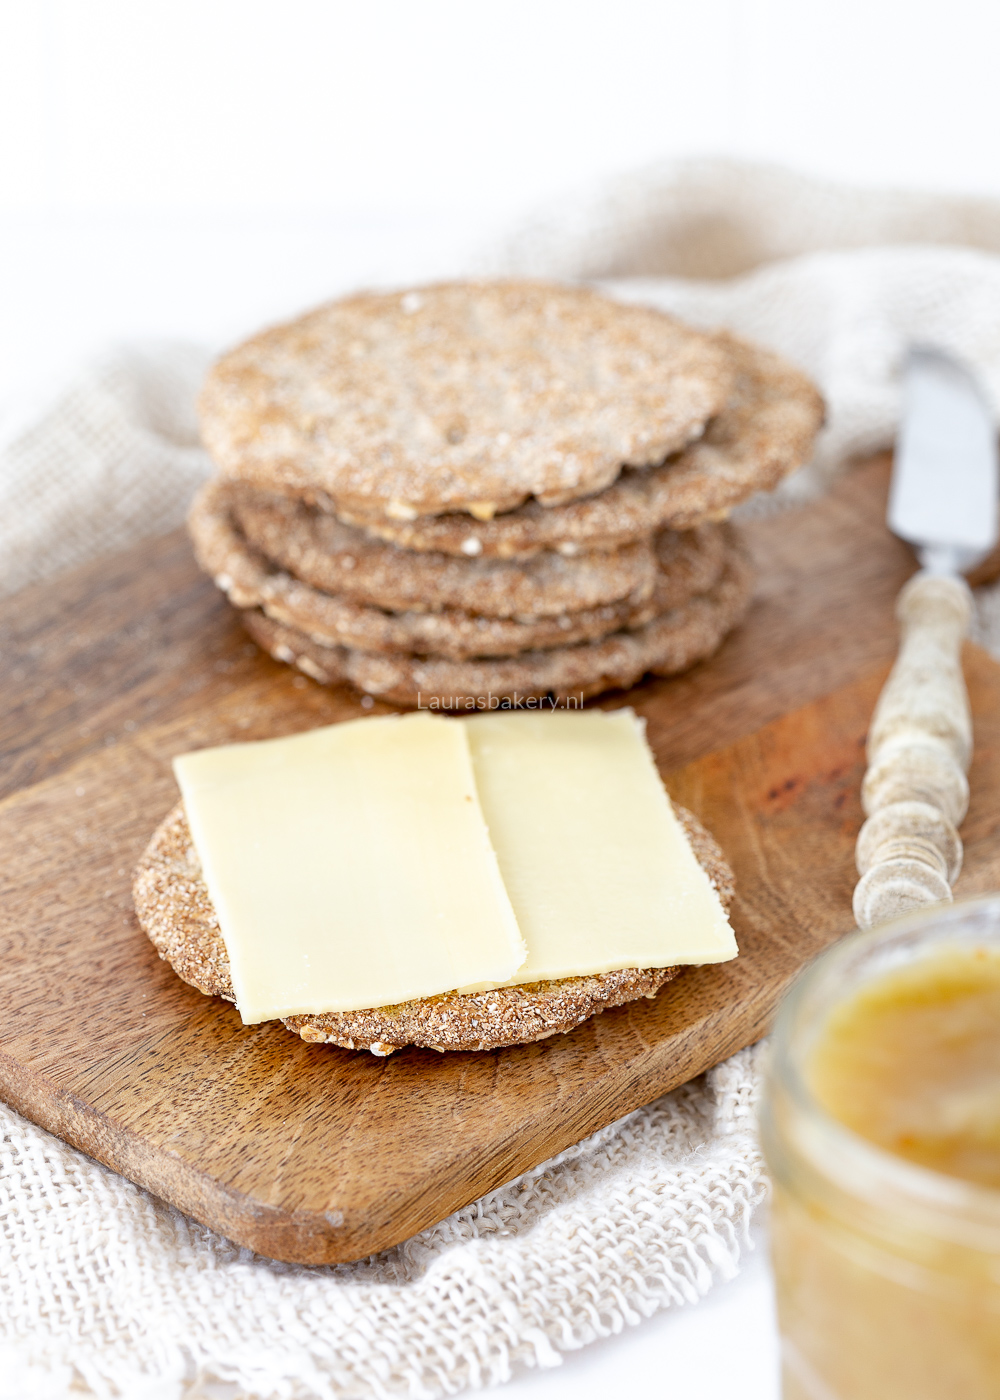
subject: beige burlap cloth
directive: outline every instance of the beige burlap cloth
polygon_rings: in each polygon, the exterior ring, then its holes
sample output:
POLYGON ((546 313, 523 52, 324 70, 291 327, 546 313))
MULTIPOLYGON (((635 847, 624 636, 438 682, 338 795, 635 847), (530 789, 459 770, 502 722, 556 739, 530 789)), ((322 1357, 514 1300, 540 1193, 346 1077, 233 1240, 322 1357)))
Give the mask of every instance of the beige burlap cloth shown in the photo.
MULTIPOLYGON (((737 1268, 752 1212, 765 1190, 752 1124, 759 1054, 746 1050, 696 1082, 623 1120, 384 1255, 343 1267, 303 1268, 273 1264, 234 1247, 0 1106, 0 1396, 54 1398, 89 1392, 155 1400, 197 1395, 215 1381, 259 1397, 439 1396, 504 1380, 519 1364, 542 1365, 676 1303, 692 1302, 737 1268)), ((840 190, 774 172, 716 162, 676 166, 632 177, 598 196, 560 205, 483 262, 486 270, 614 279, 616 293, 648 299, 704 325, 728 325, 778 348, 812 372, 827 396, 831 416, 815 461, 781 493, 786 501, 817 490, 850 455, 889 443, 899 412, 899 358, 910 340, 936 342, 968 360, 1000 402, 1000 205, 840 190)), ((208 352, 176 346, 119 353, 86 371, 0 450, 0 592, 17 588, 176 524, 207 465, 198 445, 192 401, 208 352)), ((1000 592, 980 595, 980 636, 1000 645, 1000 592)))

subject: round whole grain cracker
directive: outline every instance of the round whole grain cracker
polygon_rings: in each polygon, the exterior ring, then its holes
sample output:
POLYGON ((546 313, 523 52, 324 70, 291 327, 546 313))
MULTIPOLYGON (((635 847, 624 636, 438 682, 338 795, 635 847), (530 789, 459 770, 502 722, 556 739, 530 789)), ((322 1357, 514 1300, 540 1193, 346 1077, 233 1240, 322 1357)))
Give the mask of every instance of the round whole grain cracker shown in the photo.
MULTIPOLYGON (((477 1051, 539 1040, 571 1029, 603 1010, 643 997, 650 997, 684 969, 677 968, 631 969, 518 986, 471 994, 454 992, 376 1009, 289 1017, 283 1023, 307 1041, 325 1043, 384 1056, 411 1044, 440 1050, 477 1051)), ((186 982, 205 994, 235 1001, 228 957, 181 802, 176 805, 154 834, 137 867, 132 891, 139 922, 164 961, 186 982)), ((675 810, 701 865, 728 910, 734 894, 734 877, 717 843, 691 813, 678 806, 675 810)))
POLYGON ((726 400, 732 379, 728 356, 711 338, 654 309, 617 302, 589 288, 533 281, 481 281, 438 284, 404 292, 356 294, 263 332, 225 355, 210 371, 200 399, 203 441, 224 475, 279 489, 324 491, 340 504, 406 518, 447 510, 471 511, 484 518, 534 497, 549 506, 606 488, 626 465, 652 465, 693 440, 726 400))
POLYGON ((432 613, 393 613, 362 605, 316 590, 282 572, 256 568, 250 560, 239 573, 226 575, 228 597, 239 608, 260 607, 269 618, 302 631, 319 643, 357 648, 363 651, 443 657, 458 661, 470 658, 514 656, 524 652, 598 640, 621 629, 632 630, 708 591, 722 574, 728 556, 720 527, 707 526, 687 540, 668 532, 652 592, 599 607, 534 618, 492 618, 450 609, 432 613))
POLYGON ((392 612, 434 612, 449 608, 490 617, 553 617, 628 599, 635 604, 651 596, 656 580, 656 558, 650 535, 626 543, 617 551, 594 551, 569 559, 549 551, 524 562, 459 558, 439 553, 416 553, 373 538, 308 505, 216 478, 200 488, 187 519, 199 563, 223 587, 246 571, 247 544, 291 575, 327 593, 392 612))
POLYGON ((626 599, 604 606, 533 618, 487 617, 452 608, 433 612, 390 612, 314 588, 275 566, 244 540, 223 509, 214 514, 192 510, 192 532, 199 561, 237 608, 260 607, 269 618, 302 631, 317 642, 375 652, 435 655, 460 660, 470 657, 503 656, 601 638, 620 629, 636 627, 710 589, 724 569, 727 550, 723 527, 707 526, 682 536, 667 531, 651 551, 656 564, 652 590, 644 586, 626 599))
POLYGON ((445 658, 376 653, 319 643, 302 631, 277 622, 256 608, 243 612, 243 621, 252 638, 276 659, 295 666, 324 685, 346 680, 362 691, 404 706, 467 710, 487 708, 491 699, 584 698, 612 689, 629 687, 647 673, 673 675, 710 656, 747 609, 752 593, 752 571, 743 551, 732 549, 718 582, 707 592, 635 629, 618 631, 598 641, 524 653, 510 658, 451 660, 445 658))
POLYGON ((320 494, 314 498, 321 507, 378 537, 411 550, 502 559, 527 558, 543 550, 573 551, 617 548, 623 542, 669 526, 682 531, 702 522, 721 518, 755 492, 770 490, 809 459, 824 416, 824 402, 809 379, 777 355, 725 333, 716 340, 727 351, 736 373, 729 400, 699 441, 661 465, 625 471, 602 493, 547 510, 534 500, 485 522, 455 512, 406 522, 343 506, 320 494))
MULTIPOLYGON (((635 628, 709 590, 721 574, 726 560, 725 546, 718 536, 710 534, 704 548, 696 537, 681 547, 663 549, 669 560, 657 574, 652 595, 635 597, 600 607, 536 618, 492 618, 450 609, 432 613, 392 613, 362 605, 316 590, 280 571, 270 571, 247 560, 244 567, 225 576, 227 596, 239 608, 260 607, 269 618, 307 633, 315 641, 373 652, 439 656, 457 660, 479 657, 513 656, 529 650, 547 649, 600 639, 616 631, 635 628)), ((703 527, 705 531, 718 531, 721 527, 703 527)))

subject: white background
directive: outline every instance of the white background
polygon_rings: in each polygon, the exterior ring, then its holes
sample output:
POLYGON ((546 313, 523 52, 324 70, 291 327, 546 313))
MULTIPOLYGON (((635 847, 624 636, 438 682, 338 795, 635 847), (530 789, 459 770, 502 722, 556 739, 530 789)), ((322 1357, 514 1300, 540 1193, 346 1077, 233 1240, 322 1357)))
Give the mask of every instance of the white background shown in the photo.
MULTIPOLYGON (((1000 194, 1000 4, 993 0, 360 0, 0 0, 0 405, 16 413, 32 390, 117 340, 157 337, 223 342, 340 289, 454 273, 532 208, 624 170, 678 156, 717 154, 761 159, 852 182, 1000 194)), ((569 1359, 561 1371, 516 1380, 507 1392, 538 1400, 626 1393, 769 1400, 776 1395, 775 1346, 767 1274, 759 1252, 746 1272, 695 1308, 667 1314, 569 1359)))
POLYGON ((1000 128, 1000 86, 996 83, 1000 8, 987 0, 614 0, 351 0, 5 0, 0 55, 0 193, 7 208, 115 211, 325 209, 357 213, 480 209, 502 214, 571 184, 665 155, 725 152, 771 159, 846 178, 1000 191, 996 144, 1000 128))

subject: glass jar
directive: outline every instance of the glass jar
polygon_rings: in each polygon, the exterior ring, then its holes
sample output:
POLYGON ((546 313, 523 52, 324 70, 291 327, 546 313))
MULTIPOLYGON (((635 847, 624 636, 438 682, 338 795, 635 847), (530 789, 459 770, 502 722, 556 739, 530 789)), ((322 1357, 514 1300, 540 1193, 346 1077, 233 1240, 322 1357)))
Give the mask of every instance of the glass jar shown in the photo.
POLYGON ((953 946, 1000 949, 1000 896, 934 907, 840 942, 814 962, 795 984, 776 1018, 760 1131, 772 1182, 772 1251, 782 1345, 783 1400, 998 1400, 1000 1396, 1000 1191, 916 1165, 859 1136, 827 1113, 811 1091, 804 1069, 832 1010, 870 983, 927 954, 953 946))

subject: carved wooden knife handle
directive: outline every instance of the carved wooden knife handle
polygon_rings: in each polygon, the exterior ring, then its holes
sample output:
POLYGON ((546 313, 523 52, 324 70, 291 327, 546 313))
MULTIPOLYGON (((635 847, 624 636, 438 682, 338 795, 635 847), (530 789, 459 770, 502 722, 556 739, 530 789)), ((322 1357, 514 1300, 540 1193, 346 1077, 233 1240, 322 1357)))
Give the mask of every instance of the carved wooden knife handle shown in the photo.
POLYGON ((861 794, 867 819, 859 835, 855 854, 861 879, 855 889, 853 905, 858 927, 866 928, 921 905, 951 900, 951 888, 962 866, 962 845, 957 830, 968 807, 967 773, 972 750, 971 718, 961 665, 961 645, 971 621, 972 601, 969 587, 958 577, 918 574, 902 589, 896 606, 903 633, 899 655, 874 711, 867 744, 868 767, 861 794))

